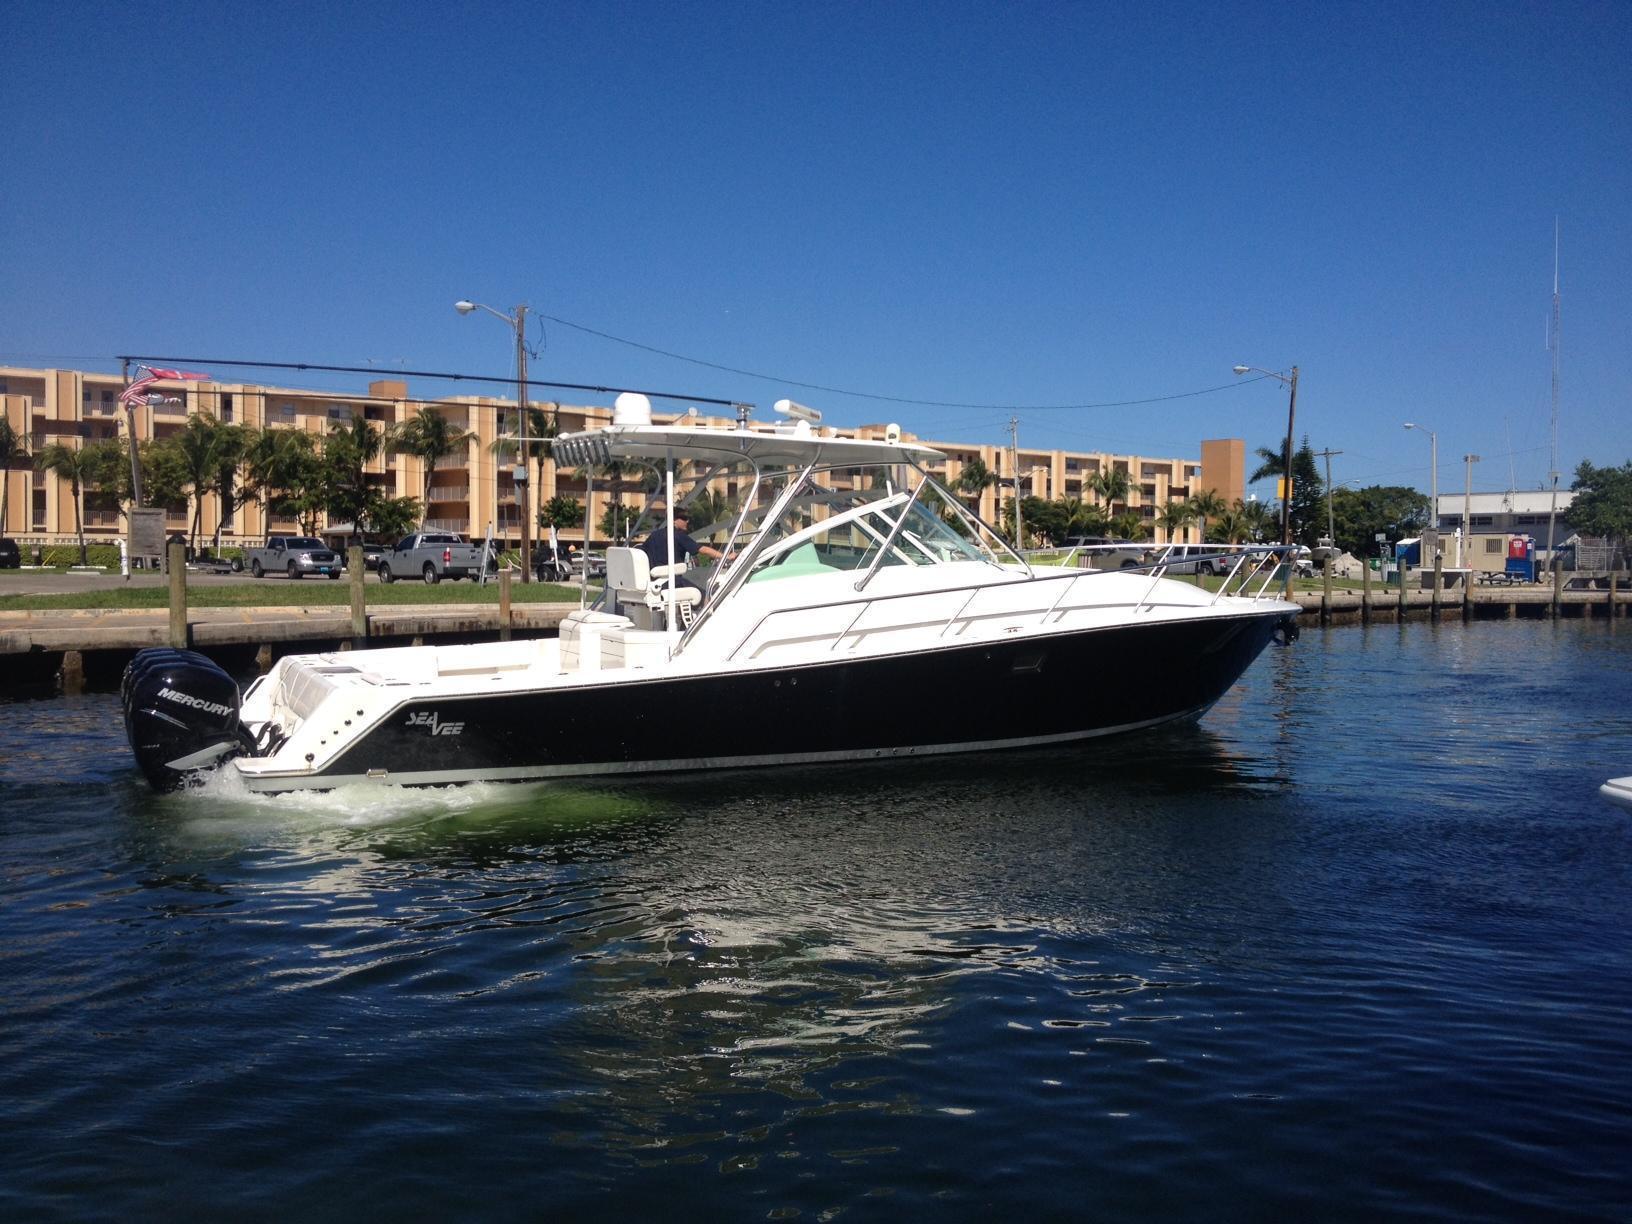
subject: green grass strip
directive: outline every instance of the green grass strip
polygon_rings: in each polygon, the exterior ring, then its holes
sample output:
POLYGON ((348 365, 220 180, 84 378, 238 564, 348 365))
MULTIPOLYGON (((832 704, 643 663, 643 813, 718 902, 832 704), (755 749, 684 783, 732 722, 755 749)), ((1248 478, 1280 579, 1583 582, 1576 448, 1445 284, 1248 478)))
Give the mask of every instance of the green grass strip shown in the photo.
MULTIPOLYGON (((190 586, 187 599, 190 607, 350 606, 350 588, 345 582, 279 580, 255 583, 190 586)), ((168 607, 168 587, 159 585, 45 594, 0 595, 0 611, 66 609, 160 609, 168 607)), ((366 604, 371 607, 425 604, 499 604, 499 585, 494 581, 483 587, 466 582, 444 583, 432 587, 417 582, 386 585, 370 584, 366 589, 366 604)), ((579 588, 547 583, 511 584, 512 603, 579 603, 579 588)))

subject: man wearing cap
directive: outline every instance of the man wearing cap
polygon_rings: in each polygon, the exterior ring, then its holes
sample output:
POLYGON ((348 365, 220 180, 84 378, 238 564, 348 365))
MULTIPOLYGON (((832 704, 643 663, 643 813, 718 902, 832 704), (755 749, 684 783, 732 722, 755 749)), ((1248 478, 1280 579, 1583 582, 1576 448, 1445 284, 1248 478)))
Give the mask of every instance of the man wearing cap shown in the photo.
MULTIPOLYGON (((699 543, 688 534, 689 513, 683 505, 674 511, 673 559, 677 563, 688 562, 694 555, 718 560, 722 555, 720 551, 710 546, 699 543)), ((656 528, 639 547, 645 552, 652 567, 668 565, 670 560, 667 525, 660 519, 656 528)), ((677 576, 677 584, 696 588, 696 584, 677 576)))

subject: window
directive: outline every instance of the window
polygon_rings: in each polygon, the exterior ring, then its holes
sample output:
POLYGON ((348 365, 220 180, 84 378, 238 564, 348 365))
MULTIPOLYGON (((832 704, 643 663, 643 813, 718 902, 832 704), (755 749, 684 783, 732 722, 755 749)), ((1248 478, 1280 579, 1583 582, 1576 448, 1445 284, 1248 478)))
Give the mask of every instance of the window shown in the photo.
POLYGON ((1503 552, 1505 547, 1505 542, 1499 538, 1487 538, 1484 542, 1484 552, 1487 554, 1499 554, 1503 552))

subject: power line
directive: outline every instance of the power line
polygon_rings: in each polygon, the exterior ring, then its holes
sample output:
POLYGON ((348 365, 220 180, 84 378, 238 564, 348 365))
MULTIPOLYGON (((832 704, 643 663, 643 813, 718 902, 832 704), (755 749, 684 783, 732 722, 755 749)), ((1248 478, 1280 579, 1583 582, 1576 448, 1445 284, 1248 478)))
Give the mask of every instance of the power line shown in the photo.
MULTIPOLYGON (((443 380, 509 384, 519 381, 510 375, 501 377, 456 373, 398 369, 393 368, 384 370, 375 366, 351 366, 193 357, 120 354, 114 359, 124 362, 162 362, 171 365, 201 365, 309 371, 379 374, 386 373, 408 377, 419 377, 443 380)), ((661 398, 736 407, 737 401, 653 390, 536 380, 520 380, 527 386, 550 387, 607 394, 631 391, 661 398)))
POLYGON ((1187 392, 1130 400, 1072 404, 1032 405, 971 402, 938 401, 856 391, 767 374, 690 357, 631 340, 540 312, 535 312, 539 317, 578 331, 659 356, 745 377, 843 396, 914 406, 1010 411, 1075 411, 1150 404, 1215 393, 1246 385, 1272 375, 1267 375, 1187 392))

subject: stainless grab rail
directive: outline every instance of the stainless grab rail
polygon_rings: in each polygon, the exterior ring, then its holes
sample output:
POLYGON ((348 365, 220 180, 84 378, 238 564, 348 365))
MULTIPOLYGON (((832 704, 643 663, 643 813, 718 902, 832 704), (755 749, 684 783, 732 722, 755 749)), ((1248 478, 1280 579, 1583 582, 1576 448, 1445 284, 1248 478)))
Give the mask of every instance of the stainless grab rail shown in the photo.
MULTIPOLYGON (((935 589, 797 605, 769 610, 760 616, 725 657, 732 661, 759 633, 766 623, 776 618, 859 605, 855 615, 841 632, 837 634, 828 649, 836 650, 873 606, 894 601, 969 593, 964 603, 943 626, 938 636, 942 636, 961 619, 968 619, 969 609, 983 592, 1008 590, 1017 586, 1059 581, 1062 585, 1060 595, 1042 614, 1043 623, 1053 616, 1076 582, 1117 574, 1130 575, 1154 570, 1154 564, 1113 571, 1075 569, 1055 574, 1040 574, 1031 578, 1016 576, 1013 581, 962 585, 935 589)), ((1146 607, 1150 593, 1149 589, 1135 601, 1100 605, 1106 609, 1127 608, 1137 612, 1146 607)), ((1236 570, 1250 557, 1262 553, 1262 559, 1281 553, 1283 546, 1264 546, 1242 555, 1236 570)), ((1248 597, 1255 602, 1261 599, 1273 572, 1273 566, 1258 594, 1248 597)), ((1215 605, 1223 593, 1222 589, 1207 606, 1215 605)))

